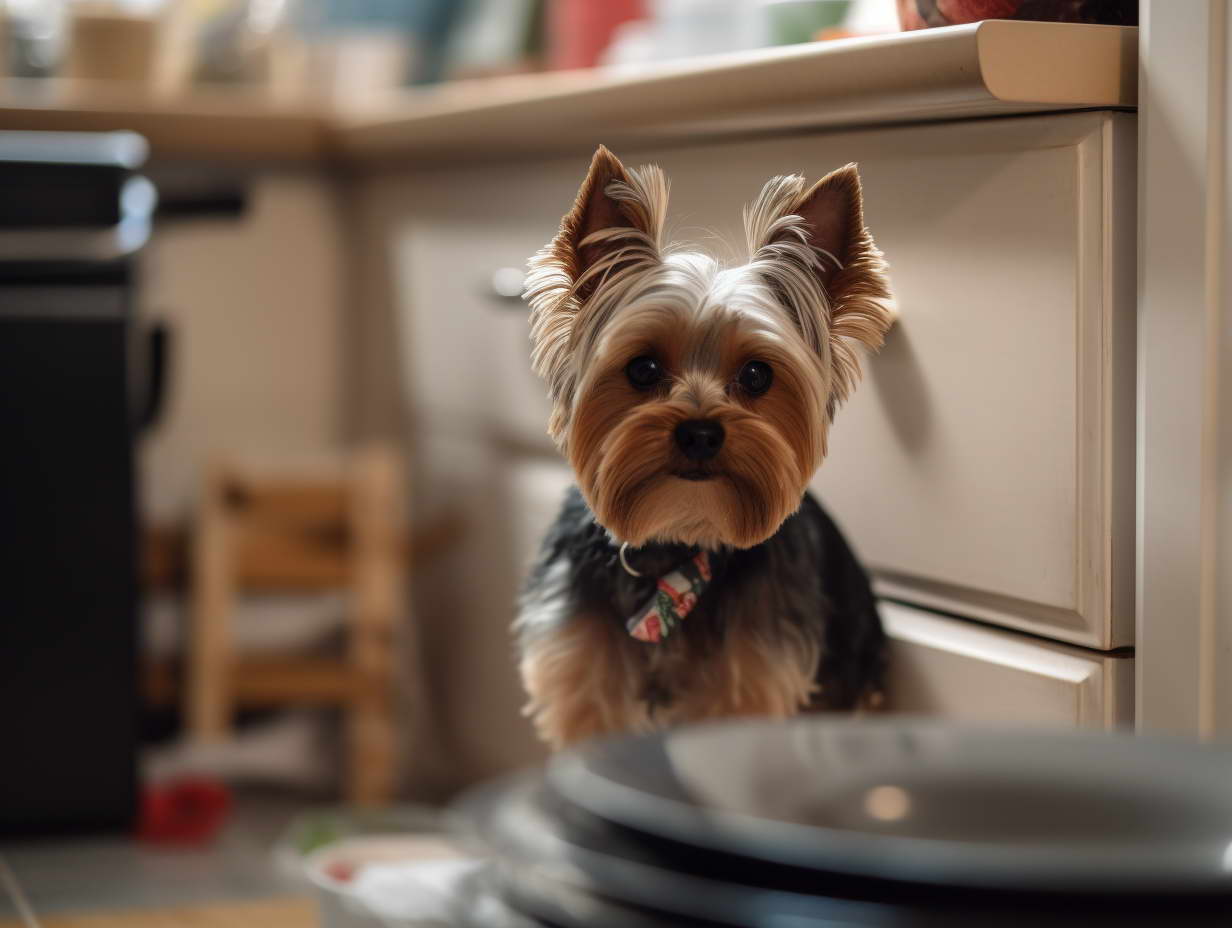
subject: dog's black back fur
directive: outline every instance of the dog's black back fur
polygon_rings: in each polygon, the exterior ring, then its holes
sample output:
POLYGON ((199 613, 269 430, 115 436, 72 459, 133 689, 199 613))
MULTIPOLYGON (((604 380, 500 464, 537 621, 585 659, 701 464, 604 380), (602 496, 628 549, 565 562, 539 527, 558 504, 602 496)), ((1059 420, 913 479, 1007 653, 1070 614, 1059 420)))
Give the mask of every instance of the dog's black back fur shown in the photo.
MULTIPOLYGON (((854 708, 881 690, 885 662, 885 637, 867 575, 835 523, 811 494, 805 494, 798 510, 766 541, 750 549, 725 549, 711 555, 713 580, 677 634, 717 642, 725 632, 716 602, 758 585, 775 591, 757 621, 792 623, 820 641, 822 655, 816 679, 820 689, 813 708, 840 710, 854 708)), ((579 614, 602 615, 621 625, 652 595, 657 580, 697 550, 682 545, 650 545, 627 552, 632 566, 644 575, 636 578, 620 567, 618 547, 595 519, 576 487, 570 488, 559 516, 548 533, 524 590, 524 601, 562 600, 559 609, 524 609, 517 630, 524 640, 553 632, 555 625, 579 614)), ((659 695, 649 691, 644 697, 653 704, 659 695)))

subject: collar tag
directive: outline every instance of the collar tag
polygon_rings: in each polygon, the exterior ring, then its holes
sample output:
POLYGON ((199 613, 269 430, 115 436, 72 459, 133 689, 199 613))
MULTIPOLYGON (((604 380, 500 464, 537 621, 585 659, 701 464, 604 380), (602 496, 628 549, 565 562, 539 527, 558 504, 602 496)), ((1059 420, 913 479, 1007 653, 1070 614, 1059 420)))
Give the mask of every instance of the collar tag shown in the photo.
POLYGON ((701 594, 711 582, 711 572, 708 551, 702 550, 693 557, 659 579, 656 584, 656 591, 642 608, 626 621, 626 627, 632 638, 649 643, 656 643, 667 637, 687 616, 695 607, 701 594))

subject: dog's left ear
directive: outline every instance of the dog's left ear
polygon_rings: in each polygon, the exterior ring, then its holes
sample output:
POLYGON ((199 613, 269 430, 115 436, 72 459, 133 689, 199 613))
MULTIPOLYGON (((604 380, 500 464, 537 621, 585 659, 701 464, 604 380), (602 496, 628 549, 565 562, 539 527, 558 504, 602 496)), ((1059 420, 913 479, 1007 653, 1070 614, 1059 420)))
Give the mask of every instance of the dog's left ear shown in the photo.
POLYGON ((770 280, 786 301, 806 339, 823 355, 830 355, 835 376, 832 407, 843 400, 860 376, 859 359, 851 344, 855 341, 873 350, 879 348, 894 318, 885 261, 864 223, 861 184, 855 163, 832 171, 806 191, 803 178, 797 175, 773 178, 745 214, 745 224, 753 259, 767 269, 770 280), (805 265, 826 298, 821 302, 810 300, 792 284, 793 271, 800 271, 805 265))

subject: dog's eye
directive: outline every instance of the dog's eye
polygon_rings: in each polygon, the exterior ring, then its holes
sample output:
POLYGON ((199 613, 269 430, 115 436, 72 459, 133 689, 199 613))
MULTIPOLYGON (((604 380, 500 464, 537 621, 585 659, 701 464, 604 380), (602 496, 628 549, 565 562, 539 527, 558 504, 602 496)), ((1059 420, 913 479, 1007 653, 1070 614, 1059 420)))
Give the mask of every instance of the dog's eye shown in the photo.
POLYGON ((747 392, 753 395, 762 395, 769 389, 773 381, 773 373, 770 365, 761 361, 753 360, 745 363, 738 376, 738 381, 747 392))
POLYGON ((639 356, 628 363, 625 369, 626 375, 632 385, 639 389, 648 389, 659 383, 663 377, 663 371, 659 364, 654 358, 647 356, 639 356))

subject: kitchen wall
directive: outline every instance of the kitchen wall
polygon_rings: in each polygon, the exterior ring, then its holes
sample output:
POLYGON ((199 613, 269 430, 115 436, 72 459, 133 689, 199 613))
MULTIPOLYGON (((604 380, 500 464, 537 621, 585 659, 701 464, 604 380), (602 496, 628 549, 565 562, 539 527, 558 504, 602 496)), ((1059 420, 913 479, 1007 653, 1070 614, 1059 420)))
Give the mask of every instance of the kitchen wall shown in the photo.
POLYGON ((144 260, 143 316, 168 320, 174 339, 171 377, 161 423, 143 440, 140 457, 143 519, 157 523, 177 522, 189 515, 204 463, 217 453, 238 452, 251 456, 295 459, 326 454, 339 447, 344 431, 344 267, 346 258, 335 188, 316 173, 283 171, 251 177, 248 204, 243 216, 176 220, 160 222, 144 260))

